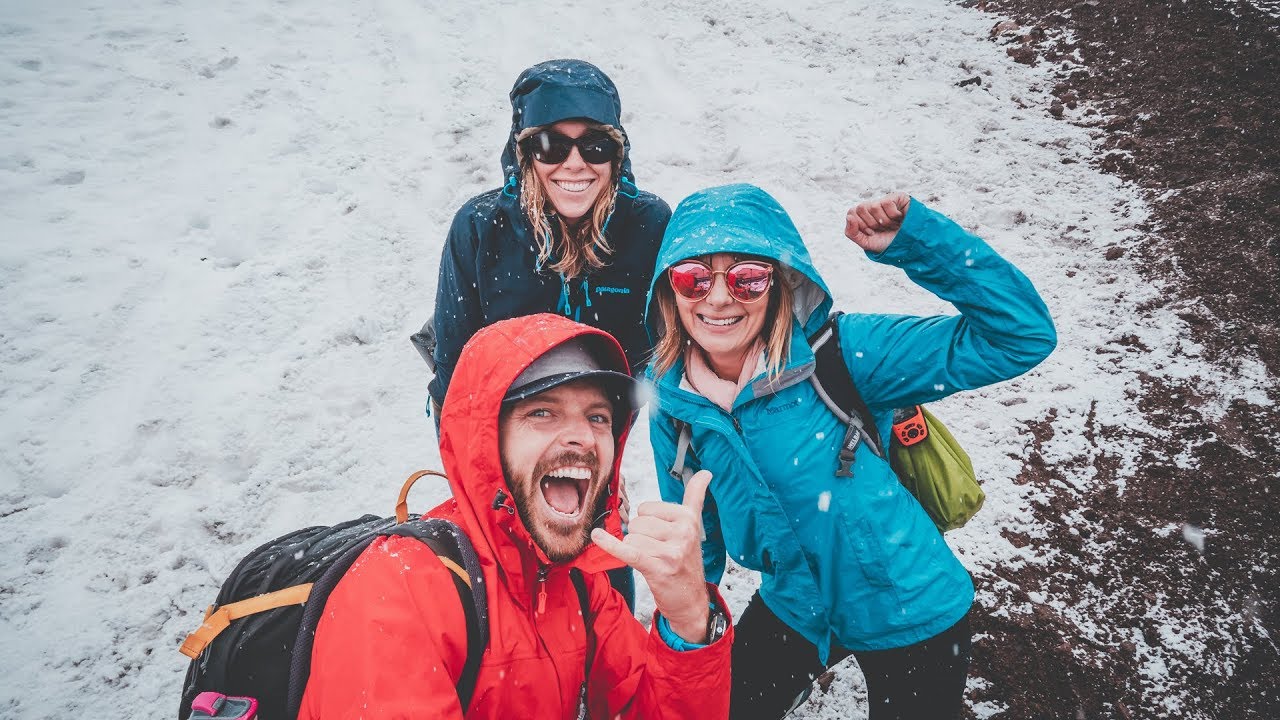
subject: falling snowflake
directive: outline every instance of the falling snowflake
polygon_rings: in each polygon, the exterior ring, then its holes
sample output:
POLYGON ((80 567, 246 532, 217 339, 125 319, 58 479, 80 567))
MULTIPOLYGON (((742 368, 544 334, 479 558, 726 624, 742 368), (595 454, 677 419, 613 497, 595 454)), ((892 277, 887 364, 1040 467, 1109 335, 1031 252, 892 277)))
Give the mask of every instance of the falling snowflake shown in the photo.
POLYGON ((1205 533, 1203 529, 1189 524, 1184 524, 1182 530, 1183 539, 1195 548, 1199 552, 1203 554, 1205 542, 1205 533))

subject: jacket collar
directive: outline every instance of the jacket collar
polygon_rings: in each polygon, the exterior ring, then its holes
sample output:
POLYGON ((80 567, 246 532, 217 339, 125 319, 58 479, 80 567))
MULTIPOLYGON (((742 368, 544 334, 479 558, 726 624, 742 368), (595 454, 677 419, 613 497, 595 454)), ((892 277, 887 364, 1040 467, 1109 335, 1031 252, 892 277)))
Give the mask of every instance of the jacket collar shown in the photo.
MULTIPOLYGON (((793 323, 790 354, 788 361, 776 378, 770 379, 765 371, 760 371, 742 388, 734 402, 734 410, 752 400, 770 395, 802 382, 807 382, 816 369, 815 358, 804 331, 797 323, 793 323)), ((660 377, 654 377, 652 364, 647 371, 647 377, 657 388, 658 405, 663 412, 687 421, 702 415, 706 409, 717 407, 714 403, 700 394, 687 382, 685 360, 681 356, 668 372, 660 377)))

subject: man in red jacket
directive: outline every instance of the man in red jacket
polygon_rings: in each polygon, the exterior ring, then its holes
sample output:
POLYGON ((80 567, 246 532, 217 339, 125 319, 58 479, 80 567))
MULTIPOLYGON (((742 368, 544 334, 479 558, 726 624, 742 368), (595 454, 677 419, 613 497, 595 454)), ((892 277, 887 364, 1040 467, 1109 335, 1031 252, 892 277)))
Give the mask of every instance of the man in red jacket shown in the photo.
POLYGON ((454 497, 427 514, 455 521, 474 543, 483 571, 491 634, 469 707, 461 708, 456 688, 467 653, 466 621, 450 573, 424 544, 398 536, 377 541, 362 554, 331 594, 319 624, 300 718, 700 718, 728 717, 731 629, 723 600, 704 579, 700 548, 702 504, 711 475, 701 473, 689 482, 683 504, 653 502, 639 506, 623 539, 618 509, 618 468, 633 409, 633 384, 622 349, 608 333, 546 314, 499 322, 478 332, 465 346, 449 388, 441 421, 441 452, 454 497), (644 575, 658 608, 647 632, 611 587, 604 572, 625 562, 644 575), (585 576, 590 616, 585 619, 569 574, 575 568, 585 576))

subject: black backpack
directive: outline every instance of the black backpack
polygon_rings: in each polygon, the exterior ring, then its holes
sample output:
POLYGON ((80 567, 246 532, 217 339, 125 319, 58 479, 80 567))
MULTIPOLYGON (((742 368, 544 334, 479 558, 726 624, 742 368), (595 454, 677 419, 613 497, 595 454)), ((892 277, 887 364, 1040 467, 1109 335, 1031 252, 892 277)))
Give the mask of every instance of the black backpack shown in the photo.
POLYGON ((399 536, 415 538, 428 546, 451 571, 467 619, 468 649, 464 670, 457 686, 462 708, 469 706, 489 632, 487 604, 479 560, 469 539, 453 522, 435 518, 407 520, 407 493, 412 484, 425 474, 442 474, 424 470, 409 477, 402 490, 395 517, 387 518, 369 515, 335 525, 304 528, 268 542, 246 555, 224 582, 214 604, 206 611, 204 624, 187 638, 180 651, 192 659, 187 671, 179 713, 180 720, 190 717, 192 701, 204 690, 258 699, 259 717, 280 720, 296 719, 310 672, 312 642, 328 596, 357 557, 378 537, 399 536))

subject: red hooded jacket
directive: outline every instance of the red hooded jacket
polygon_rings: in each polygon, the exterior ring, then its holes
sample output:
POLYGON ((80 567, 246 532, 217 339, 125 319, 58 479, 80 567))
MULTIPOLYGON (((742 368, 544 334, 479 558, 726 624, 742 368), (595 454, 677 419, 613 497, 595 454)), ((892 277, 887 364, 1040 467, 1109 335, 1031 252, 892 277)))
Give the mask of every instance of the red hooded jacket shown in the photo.
MULTIPOLYGON (((472 540, 483 568, 491 637, 481 663, 474 696, 464 712, 455 689, 467 655, 466 622, 451 575, 428 548, 413 540, 399 537, 377 541, 364 552, 332 592, 317 630, 310 676, 299 719, 379 718, 577 718, 588 640, 569 570, 573 566, 584 572, 590 603, 589 631, 595 647, 588 685, 589 718, 726 718, 729 714, 731 633, 705 648, 681 652, 668 647, 655 628, 647 632, 609 584, 605 571, 621 564, 594 544, 570 562, 552 565, 532 540, 513 506, 500 463, 498 435, 501 401, 509 385, 537 357, 557 345, 579 335, 602 335, 616 352, 620 368, 626 359, 612 336, 558 316, 543 314, 496 323, 478 332, 465 347, 449 388, 441 421, 441 454, 455 497, 427 514, 455 521, 472 540), (541 611, 536 600, 544 590, 547 598, 541 611), (501 489, 505 500, 494 503, 501 489)), ((617 473, 628 427, 621 428, 605 527, 619 537, 617 473)), ((707 585, 721 608, 726 607, 712 585, 707 585)))

